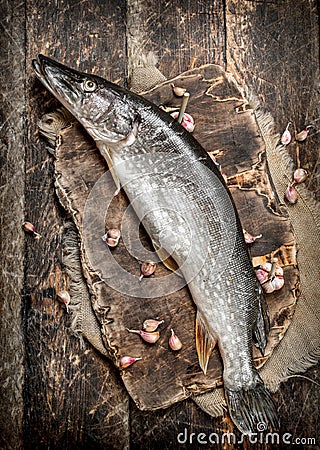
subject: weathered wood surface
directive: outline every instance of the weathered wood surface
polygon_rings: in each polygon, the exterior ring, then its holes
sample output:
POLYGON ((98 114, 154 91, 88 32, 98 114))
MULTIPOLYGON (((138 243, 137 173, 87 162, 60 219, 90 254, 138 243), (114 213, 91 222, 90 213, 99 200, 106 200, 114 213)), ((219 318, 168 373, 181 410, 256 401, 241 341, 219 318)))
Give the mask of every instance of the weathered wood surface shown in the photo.
MULTIPOLYGON (((178 444, 176 436, 186 428, 191 433, 222 431, 226 428, 220 418, 213 420, 201 411, 190 401, 179 403, 168 409, 155 412, 140 412, 128 399, 116 375, 106 361, 96 364, 99 356, 87 345, 88 357, 80 353, 77 339, 65 332, 66 317, 55 303, 55 292, 68 282, 62 275, 58 255, 60 246, 59 229, 63 221, 63 214, 54 195, 52 158, 47 154, 44 144, 37 137, 37 122, 52 99, 33 77, 30 62, 40 51, 73 66, 77 61, 80 69, 96 72, 114 81, 124 81, 130 64, 126 57, 126 38, 131 32, 126 27, 126 2, 70 1, 48 2, 44 0, 3 2, 1 23, 3 46, 1 79, 3 87, 2 113, 4 117, 2 131, 5 169, 1 171, 2 186, 8 186, 2 211, 2 280, 3 290, 1 342, 5 351, 2 359, 2 384, 1 447, 18 449, 22 431, 21 413, 24 408, 24 448, 125 448, 130 444, 132 448, 203 448, 205 445, 178 444), (26 237, 24 296, 20 300, 24 248, 19 228, 26 215, 36 224, 43 237, 39 242, 26 237), (22 373, 25 366, 24 405, 15 377, 22 373), (27 357, 24 364, 12 363, 15 357, 22 362, 22 333, 27 357), (27 115, 22 123, 15 119, 22 117, 25 106, 27 115), (25 176, 22 171, 24 150, 26 167, 25 176), (21 304, 24 311, 24 325, 21 324, 21 304), (107 403, 101 399, 100 391, 106 395, 107 403), (86 366, 76 364, 78 357, 86 366), (25 195, 25 214, 22 204, 25 195), (10 388, 3 380, 10 380, 10 388), (26 76, 27 90, 23 87, 26 76), (12 65, 16 67, 13 76, 12 65)), ((319 6, 315 0, 290 2, 250 1, 160 2, 141 1, 142 12, 136 13, 135 34, 147 34, 146 49, 158 52, 160 70, 168 77, 203 63, 218 63, 233 71, 240 82, 250 85, 275 119, 276 129, 281 132, 290 118, 298 129, 311 122, 319 125, 318 75, 319 69, 319 6)), ((294 438, 315 437, 319 443, 318 412, 319 388, 305 379, 295 378, 286 382, 276 396, 282 425, 280 436, 290 432, 294 438)), ((302 164, 315 174, 319 144, 317 133, 299 147, 302 164)), ((307 371, 308 378, 319 380, 319 368, 307 371)), ((313 176, 308 183, 312 189, 317 190, 320 178, 313 176)), ((245 448, 267 448, 262 442, 245 448)), ((244 448, 240 443, 233 448, 244 448)), ((279 448, 289 448, 283 444, 279 448)))
POLYGON ((24 145, 25 123, 25 61, 24 10, 23 5, 14 5, 9 1, 1 1, 0 7, 2 14, 0 40, 1 53, 0 58, 0 82, 1 86, 0 121, 1 138, 0 151, 1 155, 0 184, 0 244, 1 248, 0 293, 0 342, 1 346, 0 355, 0 448, 19 448, 22 440, 24 357, 24 347, 21 292, 23 287, 24 271, 24 238, 20 223, 24 213, 24 192, 25 188, 24 167, 25 149, 24 145))

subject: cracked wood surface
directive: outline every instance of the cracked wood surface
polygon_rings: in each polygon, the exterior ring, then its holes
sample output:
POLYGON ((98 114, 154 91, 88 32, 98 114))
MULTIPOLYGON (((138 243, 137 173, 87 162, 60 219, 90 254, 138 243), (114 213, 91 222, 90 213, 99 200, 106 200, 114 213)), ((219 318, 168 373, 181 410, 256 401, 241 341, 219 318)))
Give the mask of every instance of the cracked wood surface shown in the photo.
MULTIPOLYGON (((204 63, 217 63, 233 72, 239 82, 252 88, 266 109, 274 115, 277 131, 281 132, 290 118, 298 130, 310 122, 319 125, 318 79, 319 65, 319 6, 315 0, 290 2, 255 1, 241 2, 236 0, 199 2, 183 1, 108 1, 108 6, 96 0, 73 1, 17 0, 10 2, 2 0, 2 87, 2 146, 4 166, 1 171, 2 203, 2 309, 1 343, 4 350, 1 364, 2 406, 1 448, 56 448, 66 449, 143 448, 198 448, 196 442, 179 445, 176 436, 186 428, 189 434, 230 431, 232 425, 222 418, 212 419, 204 413, 189 399, 164 410, 143 413, 131 402, 112 367, 86 344, 85 351, 79 348, 79 342, 65 330, 69 320, 55 301, 56 292, 68 283, 61 271, 58 255, 60 250, 59 229, 66 218, 54 195, 52 159, 47 153, 43 142, 37 138, 37 121, 49 107, 56 107, 51 97, 35 79, 30 66, 31 59, 41 52, 81 69, 97 73, 122 84, 132 64, 135 42, 139 43, 136 48, 155 51, 159 58, 159 68, 168 78, 204 63), (19 225, 28 215, 44 237, 41 241, 34 241, 27 235, 24 241, 19 225), (21 380, 25 369, 23 400, 21 380), (23 297, 19 295, 24 281, 23 297), (23 363, 23 347, 27 357, 23 363), (21 424, 24 411, 24 430, 21 424), (23 307, 23 325, 20 319, 23 307), (132 15, 131 23, 126 13, 132 15)), ((283 385, 276 396, 282 425, 281 433, 291 433, 294 438, 317 437, 317 389, 306 379, 293 378, 283 385)), ((290 146, 289 150, 295 157, 298 149, 302 163, 314 175, 306 182, 314 190, 318 189, 317 165, 319 138, 315 132, 305 143, 290 146)), ((305 374, 312 379, 318 378, 318 367, 305 374)), ((246 448, 267 449, 266 444, 247 444, 246 448)), ((220 441, 216 448, 225 448, 220 441)), ((232 448, 243 448, 236 444, 232 448)))

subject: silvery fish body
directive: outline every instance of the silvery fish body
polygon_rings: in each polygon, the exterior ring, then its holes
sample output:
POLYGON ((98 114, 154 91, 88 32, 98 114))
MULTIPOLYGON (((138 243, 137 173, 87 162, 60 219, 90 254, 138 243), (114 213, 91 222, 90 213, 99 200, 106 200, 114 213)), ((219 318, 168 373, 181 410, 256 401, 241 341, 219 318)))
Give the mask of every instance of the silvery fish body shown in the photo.
POLYGON ((230 414, 234 422, 243 433, 255 432, 256 423, 263 422, 278 426, 274 403, 253 365, 252 356, 252 333, 263 352, 266 342, 266 323, 263 299, 248 254, 241 226, 231 196, 217 167, 195 139, 169 115, 141 97, 101 78, 76 71, 40 55, 34 66, 37 75, 43 83, 82 124, 93 138, 108 164, 117 185, 123 187, 136 213, 143 224, 160 256, 173 259, 187 282, 197 310, 196 333, 196 344, 201 368, 206 373, 209 359, 214 346, 218 344, 224 365, 223 376, 226 398, 230 414))

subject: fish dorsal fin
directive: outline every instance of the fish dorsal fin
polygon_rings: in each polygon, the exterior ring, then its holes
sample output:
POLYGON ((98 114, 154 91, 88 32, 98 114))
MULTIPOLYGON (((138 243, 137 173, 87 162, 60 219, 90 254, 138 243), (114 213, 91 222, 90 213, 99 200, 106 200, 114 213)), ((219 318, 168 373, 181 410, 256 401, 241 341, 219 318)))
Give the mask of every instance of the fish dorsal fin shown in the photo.
POLYGON ((162 248, 158 247, 153 241, 153 245, 161 261, 165 266, 168 269, 173 272, 174 272, 181 277, 183 276, 179 270, 179 266, 178 265, 174 259, 167 251, 162 248))
POLYGON ((197 310, 196 325, 196 346, 200 367, 206 375, 209 359, 216 344, 217 340, 216 338, 212 337, 207 328, 200 312, 197 310))
POLYGON ((114 195, 118 194, 121 188, 120 182, 119 178, 116 173, 113 166, 112 155, 111 157, 112 152, 111 150, 104 142, 100 141, 101 142, 97 142, 97 146, 100 151, 102 155, 105 159, 108 165, 111 174, 116 186, 116 191, 114 195))
POLYGON ((258 312, 257 318, 253 332, 255 340, 263 356, 267 344, 267 340, 270 329, 270 324, 269 319, 268 308, 264 294, 259 285, 258 290, 259 288, 258 312))

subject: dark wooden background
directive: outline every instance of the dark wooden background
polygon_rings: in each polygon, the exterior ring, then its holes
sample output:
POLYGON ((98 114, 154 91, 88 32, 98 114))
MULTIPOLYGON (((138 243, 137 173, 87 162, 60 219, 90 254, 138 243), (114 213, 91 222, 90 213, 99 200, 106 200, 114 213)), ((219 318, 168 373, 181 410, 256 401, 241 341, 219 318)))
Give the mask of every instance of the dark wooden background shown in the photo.
MULTIPOLYGON (((0 385, 1 399, 0 420, 1 426, 0 447, 4 449, 135 449, 210 448, 204 445, 178 444, 177 435, 187 429, 189 433, 222 433, 226 428, 226 420, 210 418, 190 400, 153 413, 140 412, 128 397, 113 366, 87 344, 81 350, 79 340, 68 331, 70 319, 55 300, 55 292, 67 286, 59 261, 61 246, 59 230, 66 219, 54 193, 53 176, 53 162, 37 132, 37 121, 48 108, 52 99, 36 79, 31 69, 31 60, 39 53, 44 53, 74 67, 93 72, 125 85, 132 66, 132 53, 136 42, 143 53, 154 51, 159 57, 159 69, 168 77, 205 63, 215 63, 232 72, 239 82, 253 89, 266 109, 272 113, 278 132, 282 131, 290 119, 299 130, 311 122, 320 127, 319 100, 319 3, 315 0, 206 0, 135 0, 2 0, 0 5, 1 17, 1 214, 1 278, 0 328, 1 350, 0 385), (43 238, 39 242, 22 233, 21 224, 26 217, 35 223, 43 238)), ((317 444, 306 448, 320 448, 319 421, 319 387, 312 380, 319 382, 319 366, 309 370, 305 375, 310 379, 292 378, 282 385, 276 396, 282 426, 281 433, 289 433, 295 438, 316 438, 317 444)), ((304 146, 300 155, 303 165, 312 174, 307 184, 319 199, 319 138, 315 132, 304 146)), ((265 444, 236 444, 233 448, 266 448, 265 444)), ((226 448, 221 443, 214 448, 226 448)))

